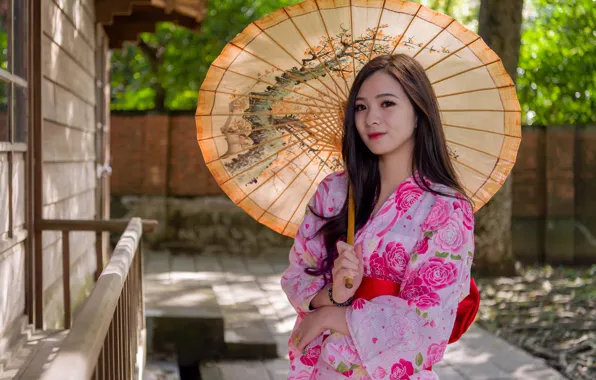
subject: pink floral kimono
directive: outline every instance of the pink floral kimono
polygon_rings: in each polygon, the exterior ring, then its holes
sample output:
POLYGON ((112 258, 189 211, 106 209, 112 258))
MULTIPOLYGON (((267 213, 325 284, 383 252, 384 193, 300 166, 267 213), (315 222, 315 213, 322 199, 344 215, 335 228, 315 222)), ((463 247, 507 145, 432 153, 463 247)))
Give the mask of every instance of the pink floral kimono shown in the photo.
MULTIPOLYGON (((390 196, 380 209, 355 236, 355 244, 363 244, 364 276, 399 284, 399 296, 382 295, 368 300, 359 297, 347 308, 346 319, 350 336, 328 330, 306 347, 305 353, 300 352, 289 342, 290 380, 323 379, 384 379, 391 380, 414 379, 439 379, 431 367, 442 359, 454 324, 458 304, 470 291, 470 271, 473 255, 473 210, 465 200, 431 193, 419 187, 411 176, 390 196)), ((325 252, 323 237, 313 235, 324 222, 307 210, 290 253, 290 266, 284 273, 281 281, 282 287, 298 314, 296 327, 309 310, 311 299, 324 287, 324 278, 307 275, 303 269, 320 265, 325 252)), ((310 203, 317 212, 326 216, 334 215, 342 206, 347 190, 347 176, 343 171, 327 176, 320 184, 310 203)), ((431 184, 432 188, 448 194, 453 192, 441 185, 431 184)))

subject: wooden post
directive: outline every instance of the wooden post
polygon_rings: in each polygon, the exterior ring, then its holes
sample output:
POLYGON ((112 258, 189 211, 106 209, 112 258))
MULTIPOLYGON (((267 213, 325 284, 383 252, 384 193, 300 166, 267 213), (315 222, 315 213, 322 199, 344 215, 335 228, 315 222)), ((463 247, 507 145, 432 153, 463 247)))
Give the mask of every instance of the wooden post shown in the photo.
POLYGON ((64 308, 64 329, 70 329, 71 325, 71 305, 70 282, 70 250, 69 231, 62 231, 62 236, 63 252, 62 256, 63 272, 63 286, 64 308))
POLYGON ((103 269, 103 236, 102 232, 97 232, 96 235, 96 265, 95 280, 97 281, 103 269))

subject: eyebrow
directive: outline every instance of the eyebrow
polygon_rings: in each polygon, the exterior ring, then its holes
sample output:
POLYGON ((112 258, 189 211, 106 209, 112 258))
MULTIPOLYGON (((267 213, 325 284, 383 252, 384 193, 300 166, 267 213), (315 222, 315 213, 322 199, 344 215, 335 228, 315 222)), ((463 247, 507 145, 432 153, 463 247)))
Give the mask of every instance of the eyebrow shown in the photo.
MULTIPOLYGON (((387 96, 394 97, 399 99, 400 98, 396 95, 389 93, 381 93, 383 94, 379 94, 374 98, 378 98, 387 96)), ((356 100, 366 100, 362 97, 357 97, 356 100)))

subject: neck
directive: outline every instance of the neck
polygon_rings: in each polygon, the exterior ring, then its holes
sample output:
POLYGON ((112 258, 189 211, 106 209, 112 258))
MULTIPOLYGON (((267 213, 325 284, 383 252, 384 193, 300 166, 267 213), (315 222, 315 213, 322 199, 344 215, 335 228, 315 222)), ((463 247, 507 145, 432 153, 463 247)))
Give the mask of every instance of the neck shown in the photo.
POLYGON ((412 163, 414 148, 413 140, 403 145, 394 151, 379 157, 379 169, 381 181, 381 190, 386 189, 395 189, 406 179, 412 175, 412 163))

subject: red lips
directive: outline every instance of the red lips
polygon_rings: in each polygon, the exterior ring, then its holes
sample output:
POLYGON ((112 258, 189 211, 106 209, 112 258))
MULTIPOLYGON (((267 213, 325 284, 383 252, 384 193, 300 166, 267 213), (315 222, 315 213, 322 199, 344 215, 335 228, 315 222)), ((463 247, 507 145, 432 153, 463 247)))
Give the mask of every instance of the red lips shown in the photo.
POLYGON ((377 139, 384 135, 386 133, 371 133, 373 134, 368 134, 369 140, 370 138, 372 140, 377 139))

